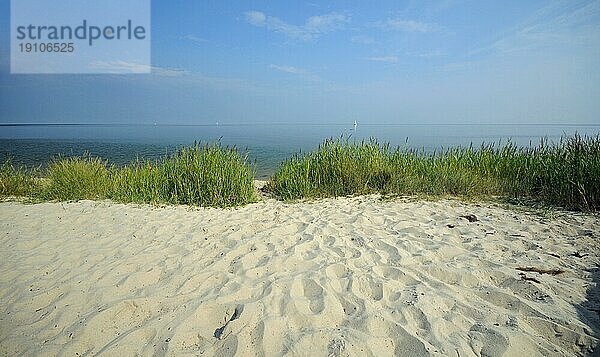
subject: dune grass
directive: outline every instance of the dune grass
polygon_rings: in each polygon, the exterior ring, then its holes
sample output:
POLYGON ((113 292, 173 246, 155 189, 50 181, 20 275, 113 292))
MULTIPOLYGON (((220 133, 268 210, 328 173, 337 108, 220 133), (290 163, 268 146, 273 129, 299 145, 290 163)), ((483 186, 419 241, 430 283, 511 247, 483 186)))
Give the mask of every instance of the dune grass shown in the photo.
POLYGON ((112 188, 111 185, 112 168, 108 167, 106 162, 98 158, 84 157, 74 157, 72 158, 57 159, 50 163, 42 180, 42 183, 34 196, 43 200, 57 200, 61 201, 89 199, 90 200, 106 198, 112 188))
POLYGON ((441 152, 428 154, 417 150, 397 148, 391 151, 388 145, 380 145, 376 140, 355 142, 348 139, 326 140, 316 151, 303 155, 297 155, 284 162, 271 179, 267 188, 277 196, 285 200, 379 193, 393 195, 457 196, 467 198, 482 198, 496 196, 512 199, 534 200, 570 209, 593 211, 600 209, 600 137, 583 137, 576 135, 550 145, 545 139, 538 146, 520 147, 509 143, 503 146, 485 145, 478 148, 454 148, 441 152))
MULTIPOLYGON (((388 144, 381 145, 375 140, 357 142, 342 138, 326 140, 317 150, 304 155, 296 155, 282 163, 267 185, 267 189, 282 200, 290 200, 378 193, 386 195, 455 196, 470 199, 498 197, 513 200, 535 202, 576 210, 597 211, 600 207, 600 136, 586 137, 575 135, 553 143, 543 140, 538 146, 520 147, 509 143, 501 146, 485 145, 478 147, 454 148, 434 153, 405 148, 390 149, 388 144)), ((236 149, 217 145, 194 145, 156 162, 138 161, 124 167, 115 167, 98 158, 84 157, 56 159, 46 168, 30 171, 14 167, 9 161, 0 166, 0 197, 21 196, 39 200, 55 200, 108 199, 119 202, 182 204, 219 207, 239 206, 256 201, 253 183, 254 170, 236 149)))
POLYGON ((34 172, 19 167, 15 167, 9 159, 0 166, 0 197, 17 196, 25 197, 34 195, 35 193, 39 191, 39 183, 34 172))
POLYGON ((154 202, 222 207, 238 206, 256 201, 253 182, 254 173, 246 159, 239 154, 237 150, 213 145, 208 145, 201 147, 197 146, 181 149, 178 154, 158 163, 143 162, 116 171, 114 175, 115 187, 112 191, 111 199, 123 202, 154 202))
POLYGON ((157 162, 139 161, 124 167, 115 167, 98 158, 80 157, 56 159, 44 170, 29 172, 14 167, 9 162, 4 164, 0 173, 0 196, 26 196, 34 199, 63 201, 89 199, 109 199, 120 202, 185 204, 202 206, 225 207, 237 206, 256 201, 253 182, 254 171, 243 156, 234 148, 208 144, 203 146, 197 145, 187 148, 183 148, 176 154, 157 162))

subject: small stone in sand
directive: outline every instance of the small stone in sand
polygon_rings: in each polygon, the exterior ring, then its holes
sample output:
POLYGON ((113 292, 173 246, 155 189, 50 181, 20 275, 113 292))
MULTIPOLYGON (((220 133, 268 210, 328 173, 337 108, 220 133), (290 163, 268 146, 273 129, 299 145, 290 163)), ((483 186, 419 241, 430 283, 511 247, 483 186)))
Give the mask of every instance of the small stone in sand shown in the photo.
POLYGON ((460 218, 464 218, 468 220, 470 223, 478 221, 478 218, 473 214, 468 214, 466 215, 461 215, 460 218))

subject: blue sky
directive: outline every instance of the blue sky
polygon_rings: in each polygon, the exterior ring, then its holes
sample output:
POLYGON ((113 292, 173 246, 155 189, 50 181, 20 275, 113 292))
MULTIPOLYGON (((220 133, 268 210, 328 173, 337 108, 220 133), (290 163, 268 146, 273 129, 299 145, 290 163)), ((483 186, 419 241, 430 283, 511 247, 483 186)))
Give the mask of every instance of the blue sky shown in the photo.
MULTIPOLYGON (((152 1, 152 74, 124 75, 11 75, 9 67, 9 0, 0 0, 0 122, 187 123, 276 123, 280 122, 341 123, 357 121, 364 123, 561 123, 600 124, 600 1, 461 1, 265 1, 152 1)), ((132 66, 128 63, 114 63, 115 66, 132 66)))

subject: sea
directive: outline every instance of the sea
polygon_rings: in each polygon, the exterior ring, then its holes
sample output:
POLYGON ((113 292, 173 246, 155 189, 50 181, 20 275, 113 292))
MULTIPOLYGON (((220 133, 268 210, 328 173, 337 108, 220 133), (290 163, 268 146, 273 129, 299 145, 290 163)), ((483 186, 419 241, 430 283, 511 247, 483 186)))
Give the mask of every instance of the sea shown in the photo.
POLYGON ((311 151, 328 138, 346 138, 350 140, 369 140, 374 137, 381 143, 389 143, 391 147, 412 148, 429 152, 460 146, 479 146, 483 144, 503 145, 508 142, 521 146, 536 145, 543 139, 556 143, 563 137, 576 134, 592 136, 600 135, 600 125, 531 124, 359 124, 355 128, 354 123, 322 124, 240 124, 172 125, 150 124, 146 125, 110 124, 8 124, 0 123, 0 163, 10 159, 13 164, 28 168, 43 167, 57 157, 64 157, 88 155, 102 158, 115 165, 126 165, 136 160, 157 160, 177 152, 181 147, 201 143, 220 143, 225 146, 233 146, 246 156, 255 169, 257 179, 266 178, 273 174, 280 163, 293 156, 311 151))

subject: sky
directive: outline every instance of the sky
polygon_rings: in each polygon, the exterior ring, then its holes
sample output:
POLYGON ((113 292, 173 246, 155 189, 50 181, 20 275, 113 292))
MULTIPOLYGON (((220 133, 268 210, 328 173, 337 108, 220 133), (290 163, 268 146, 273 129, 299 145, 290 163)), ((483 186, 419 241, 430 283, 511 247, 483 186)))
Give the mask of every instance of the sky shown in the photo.
MULTIPOLYGON (((431 124, 600 124, 600 1, 521 1, 467 1, 463 0, 377 1, 236 1, 152 0, 152 74, 109 75, 71 74, 36 75, 10 74, 10 0, 0 0, 0 123, 148 123, 171 124, 248 123, 358 123, 431 124)), ((117 61, 111 64, 118 67, 136 66, 131 63, 117 61)))

